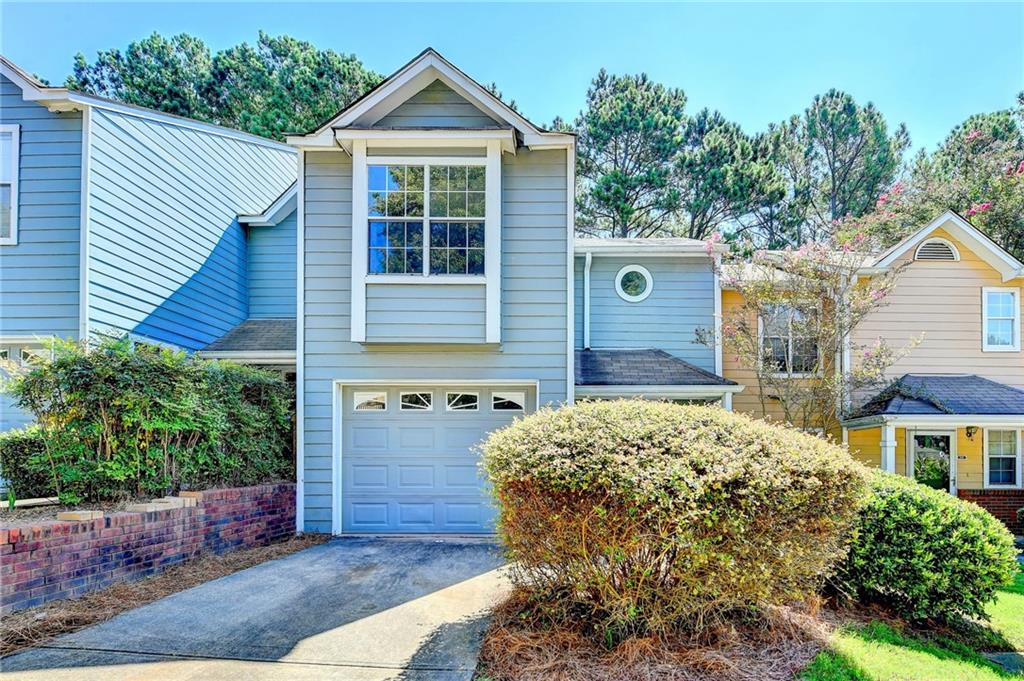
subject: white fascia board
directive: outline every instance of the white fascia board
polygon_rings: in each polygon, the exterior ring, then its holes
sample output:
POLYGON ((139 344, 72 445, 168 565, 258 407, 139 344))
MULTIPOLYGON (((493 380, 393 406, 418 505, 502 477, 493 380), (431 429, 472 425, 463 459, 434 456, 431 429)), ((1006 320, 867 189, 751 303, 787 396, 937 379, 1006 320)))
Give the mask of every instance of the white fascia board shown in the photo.
POLYGON ((704 385, 575 385, 575 393, 579 396, 606 397, 645 397, 691 399, 701 398, 714 399, 720 398, 726 394, 735 394, 741 392, 745 389, 745 385, 716 385, 712 386, 704 385))
POLYGON ((873 416, 843 421, 843 427, 853 430, 857 430, 887 425, 898 427, 934 427, 938 426, 955 427, 978 426, 1004 426, 1018 428, 1024 424, 1024 414, 1018 415, 982 415, 960 414, 940 414, 936 415, 893 415, 873 416))
POLYGON ((938 228, 944 227, 960 240, 968 242, 979 256, 1003 275, 1004 281, 1014 278, 1024 265, 994 242, 990 238, 954 212, 947 210, 927 225, 894 246, 880 256, 871 269, 886 269, 892 266, 902 254, 916 247, 938 228))
POLYGON ((197 355, 206 359, 218 359, 229 360, 249 364, 295 364, 297 354, 293 351, 197 351, 197 355))
POLYGON ((347 128, 334 130, 335 141, 347 152, 352 153, 354 140, 363 140, 370 146, 377 148, 403 148, 407 147, 426 148, 477 147, 486 149, 492 141, 500 142, 502 150, 514 154, 516 150, 515 132, 512 128, 491 130, 475 129, 458 130, 452 129, 408 129, 404 130, 388 129, 352 129, 347 128))
POLYGON ((243 224, 260 227, 277 225, 290 214, 296 210, 298 201, 297 196, 298 192, 297 183, 295 183, 279 197, 275 201, 265 212, 257 215, 238 215, 238 221, 243 224))

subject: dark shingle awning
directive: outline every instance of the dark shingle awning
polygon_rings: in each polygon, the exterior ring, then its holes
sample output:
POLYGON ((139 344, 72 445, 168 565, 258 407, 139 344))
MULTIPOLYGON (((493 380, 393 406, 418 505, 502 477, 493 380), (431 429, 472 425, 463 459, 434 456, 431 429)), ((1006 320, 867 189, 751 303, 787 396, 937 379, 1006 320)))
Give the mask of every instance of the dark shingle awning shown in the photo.
POLYGON ((853 413, 848 420, 880 416, 965 415, 1024 415, 1024 391, 975 375, 938 375, 906 374, 895 381, 853 413))
POLYGON ((220 338, 212 342, 202 350, 200 354, 241 353, 290 353, 294 357, 296 346, 296 319, 248 319, 237 325, 220 338))
POLYGON ((598 350, 576 350, 575 361, 575 382, 577 386, 735 386, 737 384, 658 349, 634 349, 598 350))

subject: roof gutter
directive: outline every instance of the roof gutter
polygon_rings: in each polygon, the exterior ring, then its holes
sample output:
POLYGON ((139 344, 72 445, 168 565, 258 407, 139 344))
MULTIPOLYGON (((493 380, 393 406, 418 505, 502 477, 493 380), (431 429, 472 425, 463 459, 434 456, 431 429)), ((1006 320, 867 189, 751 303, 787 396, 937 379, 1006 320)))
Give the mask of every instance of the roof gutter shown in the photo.
POLYGON ((898 427, 935 426, 964 426, 971 425, 1020 427, 1024 422, 1024 414, 991 415, 969 414, 939 414, 907 415, 877 415, 845 420, 841 422, 842 426, 848 429, 861 429, 884 425, 890 425, 898 427))
POLYGON ((692 399, 717 399, 727 394, 735 394, 744 390, 746 386, 739 384, 729 385, 577 385, 575 389, 576 394, 580 396, 603 397, 634 397, 692 399))
POLYGON ((247 364, 294 364, 296 360, 296 351, 204 351, 200 350, 195 354, 206 359, 214 359, 229 360, 247 364))

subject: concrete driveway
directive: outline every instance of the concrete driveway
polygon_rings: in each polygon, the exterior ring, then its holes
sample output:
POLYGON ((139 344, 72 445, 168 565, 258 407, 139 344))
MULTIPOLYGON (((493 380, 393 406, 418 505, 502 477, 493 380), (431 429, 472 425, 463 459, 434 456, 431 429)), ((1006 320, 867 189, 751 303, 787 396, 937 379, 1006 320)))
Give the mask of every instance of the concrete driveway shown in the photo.
POLYGON ((54 639, 46 645, 0 660, 4 678, 60 680, 121 679, 341 679, 356 681, 387 679, 467 680, 472 677, 482 633, 487 625, 487 610, 507 592, 500 569, 503 561, 495 544, 470 540, 352 538, 335 540, 199 586, 123 614, 103 624, 54 639))

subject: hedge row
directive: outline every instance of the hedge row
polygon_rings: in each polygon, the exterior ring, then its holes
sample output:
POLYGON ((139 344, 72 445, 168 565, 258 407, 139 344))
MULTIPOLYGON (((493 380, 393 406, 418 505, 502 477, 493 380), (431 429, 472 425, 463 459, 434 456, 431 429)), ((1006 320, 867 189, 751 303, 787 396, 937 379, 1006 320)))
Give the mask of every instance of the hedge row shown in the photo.
POLYGON ((51 360, 41 360, 7 386, 19 407, 34 414, 37 427, 0 436, 0 469, 17 496, 58 495, 66 503, 172 492, 184 488, 245 485, 284 479, 292 475, 293 388, 273 372, 226 362, 206 360, 178 351, 121 340, 107 340, 93 346, 62 341, 54 342, 51 360))

